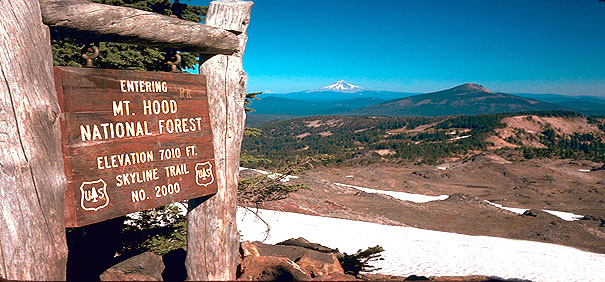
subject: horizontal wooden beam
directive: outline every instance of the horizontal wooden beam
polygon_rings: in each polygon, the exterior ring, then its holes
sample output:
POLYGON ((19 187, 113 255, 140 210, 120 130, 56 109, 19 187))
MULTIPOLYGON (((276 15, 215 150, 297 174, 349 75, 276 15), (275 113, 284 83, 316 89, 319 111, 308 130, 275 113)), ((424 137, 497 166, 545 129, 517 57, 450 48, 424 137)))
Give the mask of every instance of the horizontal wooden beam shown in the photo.
POLYGON ((82 39, 97 41, 132 43, 151 47, 174 48, 182 51, 193 52, 201 54, 220 54, 231 55, 237 50, 239 41, 235 33, 222 29, 211 27, 201 24, 132 8, 107 5, 79 0, 39 0, 43 22, 47 25, 69 33, 82 39))

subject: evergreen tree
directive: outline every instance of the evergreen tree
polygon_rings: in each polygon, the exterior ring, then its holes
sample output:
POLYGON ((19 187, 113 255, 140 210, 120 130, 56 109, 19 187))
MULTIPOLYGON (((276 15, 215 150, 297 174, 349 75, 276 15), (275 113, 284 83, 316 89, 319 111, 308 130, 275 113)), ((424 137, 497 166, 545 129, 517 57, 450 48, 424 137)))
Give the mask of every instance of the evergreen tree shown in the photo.
MULTIPOLYGON (((172 50, 140 46, 131 44, 107 42, 99 42, 99 55, 94 61, 94 65, 101 68, 110 69, 140 70, 149 71, 170 71, 170 67, 166 63, 176 50, 172 50)), ((173 3, 168 0, 92 0, 95 2, 104 4, 134 8, 170 16, 175 16, 182 19, 202 23, 208 8, 179 3, 178 0, 173 3)), ((81 51, 85 44, 92 42, 84 41, 59 28, 51 28, 51 39, 53 54, 53 63, 57 66, 65 66, 80 67, 85 65, 85 61, 81 56, 81 51)), ((194 54, 180 51, 181 61, 180 68, 191 68, 198 63, 194 54)))

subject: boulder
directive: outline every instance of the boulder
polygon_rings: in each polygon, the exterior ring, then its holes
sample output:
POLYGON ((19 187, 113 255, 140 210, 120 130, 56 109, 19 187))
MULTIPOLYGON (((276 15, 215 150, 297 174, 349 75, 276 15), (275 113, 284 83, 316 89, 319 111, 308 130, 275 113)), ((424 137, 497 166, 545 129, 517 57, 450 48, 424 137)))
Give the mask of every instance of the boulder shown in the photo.
POLYGON ((296 263, 307 273, 313 277, 323 276, 335 273, 344 273, 343 269, 335 254, 331 252, 323 252, 315 250, 314 249, 320 249, 326 251, 335 251, 320 245, 311 243, 299 237, 296 242, 312 247, 313 249, 292 245, 270 245, 257 242, 252 243, 256 248, 260 256, 266 256, 285 257, 296 263))
POLYGON ((523 212, 522 216, 528 217, 527 216, 533 217, 537 217, 538 213, 537 211, 533 210, 529 209, 531 210, 527 210, 523 212))
POLYGON ((275 245, 265 244, 258 242, 252 242, 258 251, 260 256, 269 256, 286 257, 293 261, 296 261, 302 257, 305 253, 310 252, 315 252, 312 250, 306 249, 302 247, 292 246, 275 245))
POLYGON ((296 246, 321 252, 326 253, 337 253, 338 251, 339 250, 329 248, 319 244, 309 242, 309 241, 304 238, 300 237, 299 238, 293 239, 289 239, 282 242, 275 244, 277 245, 296 246))
POLYGON ((150 252, 146 252, 128 259, 117 264, 108 269, 100 275, 100 281, 162 281, 162 272, 164 269, 163 258, 150 252))
POLYGON ((333 274, 343 274, 344 276, 344 271, 342 267, 335 254, 331 253, 328 254, 314 251, 306 252, 301 258, 295 261, 301 268, 311 275, 311 277, 325 276, 333 274))
POLYGON ((354 276, 346 275, 336 255, 338 251, 318 244, 312 243, 302 238, 287 240, 276 245, 272 245, 255 242, 243 241, 240 245, 240 252, 238 274, 238 280, 278 280, 282 279, 289 280, 297 280, 301 281, 316 278, 321 280, 332 281, 355 280, 354 276))
POLYGON ((238 280, 241 281, 310 281, 312 277, 308 274, 295 263, 291 260, 285 257, 265 256, 249 256, 244 258, 238 269, 238 280))
POLYGON ((243 258, 250 256, 256 257, 260 256, 260 254, 256 246, 252 243, 248 241, 244 241, 240 243, 240 256, 243 258))

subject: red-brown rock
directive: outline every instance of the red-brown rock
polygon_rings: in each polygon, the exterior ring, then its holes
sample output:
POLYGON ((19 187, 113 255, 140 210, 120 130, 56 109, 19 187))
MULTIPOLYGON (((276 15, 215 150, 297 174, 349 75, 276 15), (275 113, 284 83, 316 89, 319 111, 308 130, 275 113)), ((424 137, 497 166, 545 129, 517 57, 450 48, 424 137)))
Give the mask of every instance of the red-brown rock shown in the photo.
POLYGON ((146 252, 126 260, 113 266, 100 275, 100 281, 162 281, 162 272, 164 269, 163 258, 150 252, 146 252))
POLYGON ((342 273, 332 273, 332 274, 321 276, 316 277, 312 280, 317 281, 362 281, 364 280, 358 279, 354 276, 342 273))
POLYGON ((256 257, 260 256, 259 250, 257 248, 254 244, 248 241, 242 241, 240 244, 240 256, 243 258, 250 256, 256 257))
POLYGON ((243 249, 250 253, 258 252, 259 256, 265 256, 286 257, 288 258, 297 264, 307 273, 312 277, 324 276, 334 273, 344 274, 344 271, 340 263, 334 253, 318 251, 317 246, 322 247, 327 251, 331 251, 331 249, 315 244, 310 243, 303 239, 306 243, 306 245, 313 247, 313 249, 294 245, 270 245, 257 242, 250 243, 256 248, 251 247, 246 244, 242 244, 243 249))
POLYGON ((263 256, 257 257, 253 256, 249 256, 244 258, 238 270, 238 280, 243 281, 311 281, 311 276, 308 274, 295 263, 291 260, 285 257, 263 256))
POLYGON ((331 253, 323 253, 312 251, 306 253, 299 259, 296 262, 299 266, 313 277, 324 276, 332 274, 343 274, 344 276, 344 271, 340 263, 335 255, 331 253))

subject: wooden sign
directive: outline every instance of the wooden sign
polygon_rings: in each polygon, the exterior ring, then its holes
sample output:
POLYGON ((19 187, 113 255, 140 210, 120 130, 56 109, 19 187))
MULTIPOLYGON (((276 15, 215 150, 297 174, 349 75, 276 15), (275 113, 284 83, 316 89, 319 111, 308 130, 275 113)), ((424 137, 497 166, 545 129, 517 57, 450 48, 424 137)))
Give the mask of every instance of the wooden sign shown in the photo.
POLYGON ((216 193, 214 153, 205 81, 205 76, 188 74, 60 67, 54 67, 56 89, 62 112, 60 117, 65 170, 68 183, 65 202, 66 227, 77 227, 179 201, 216 193))

